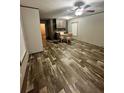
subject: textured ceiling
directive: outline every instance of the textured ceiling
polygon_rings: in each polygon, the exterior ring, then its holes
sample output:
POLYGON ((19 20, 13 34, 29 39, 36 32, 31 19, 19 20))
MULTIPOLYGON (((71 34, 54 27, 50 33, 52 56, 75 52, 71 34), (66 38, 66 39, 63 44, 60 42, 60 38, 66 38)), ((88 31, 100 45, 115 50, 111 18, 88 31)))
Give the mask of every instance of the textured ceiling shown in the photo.
MULTIPOLYGON (((40 12, 40 17, 43 18, 59 18, 67 16, 74 17, 74 14, 69 11, 70 10, 73 8, 74 2, 78 1, 76 0, 21 0, 21 5, 28 6, 32 7, 39 8, 40 12)), ((103 1, 101 4, 93 6, 94 7, 90 7, 90 9, 94 9, 96 11, 94 12, 99 12, 104 10, 104 4, 103 2, 105 1, 101 0, 82 0, 87 4, 91 4, 91 5, 96 2, 100 2, 103 1)), ((86 14, 92 14, 90 13, 83 13, 86 14)))

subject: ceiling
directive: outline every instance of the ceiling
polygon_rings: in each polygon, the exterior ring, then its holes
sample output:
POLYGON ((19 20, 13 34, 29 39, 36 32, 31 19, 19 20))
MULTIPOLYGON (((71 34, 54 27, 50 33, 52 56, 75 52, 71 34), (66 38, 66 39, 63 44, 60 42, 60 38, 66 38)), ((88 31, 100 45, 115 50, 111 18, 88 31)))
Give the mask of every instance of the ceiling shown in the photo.
MULTIPOLYGON (((75 15, 70 13, 70 11, 68 10, 72 9, 74 4, 77 0, 20 0, 21 5, 26 6, 34 7, 35 8, 39 8, 40 12, 40 17, 43 18, 67 18, 67 19, 75 17, 75 15)), ((102 2, 102 3, 96 6, 89 7, 91 8, 89 9, 93 9, 95 10, 94 14, 95 13, 99 12, 104 11, 104 0, 83 0, 86 4, 90 4, 91 5, 96 2, 102 2)), ((91 14, 93 13, 85 13, 82 15, 86 15, 91 14)))

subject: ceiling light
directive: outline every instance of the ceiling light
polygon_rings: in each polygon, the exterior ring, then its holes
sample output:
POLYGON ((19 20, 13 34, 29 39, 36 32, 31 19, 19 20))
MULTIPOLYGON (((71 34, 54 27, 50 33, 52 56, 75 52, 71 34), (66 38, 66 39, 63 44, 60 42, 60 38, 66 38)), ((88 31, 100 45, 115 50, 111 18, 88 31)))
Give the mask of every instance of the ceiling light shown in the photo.
POLYGON ((78 8, 75 12, 75 15, 78 16, 82 15, 83 14, 83 10, 85 9, 81 8, 83 9, 78 8))
POLYGON ((64 17, 60 17, 60 18, 68 20, 74 17, 70 16, 62 16, 64 17))

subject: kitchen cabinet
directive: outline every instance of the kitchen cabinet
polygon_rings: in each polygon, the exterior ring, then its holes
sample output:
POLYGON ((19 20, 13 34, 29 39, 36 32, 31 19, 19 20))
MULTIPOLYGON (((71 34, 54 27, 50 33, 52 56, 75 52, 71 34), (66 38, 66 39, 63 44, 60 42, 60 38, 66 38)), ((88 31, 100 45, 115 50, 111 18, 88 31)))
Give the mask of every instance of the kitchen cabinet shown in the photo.
POLYGON ((57 19, 56 22, 56 28, 66 28, 66 20, 61 19, 57 19))

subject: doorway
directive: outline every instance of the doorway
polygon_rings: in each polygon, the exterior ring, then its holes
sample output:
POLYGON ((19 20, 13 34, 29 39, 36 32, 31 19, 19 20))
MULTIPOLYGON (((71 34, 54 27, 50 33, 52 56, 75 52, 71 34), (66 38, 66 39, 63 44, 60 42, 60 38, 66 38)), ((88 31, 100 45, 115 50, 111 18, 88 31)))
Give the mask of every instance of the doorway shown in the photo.
POLYGON ((78 22, 72 22, 71 24, 72 34, 75 36, 77 36, 78 32, 78 22))
POLYGON ((42 39, 43 46, 45 49, 46 45, 46 32, 45 23, 41 23, 40 26, 42 39))

